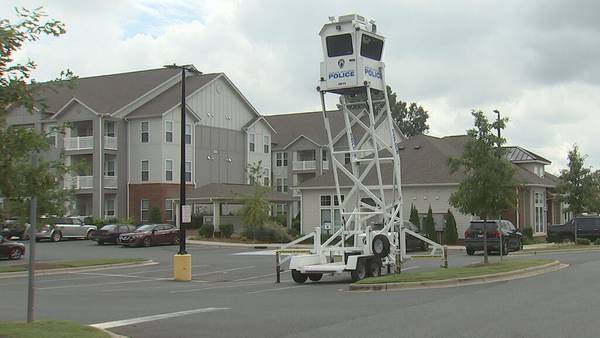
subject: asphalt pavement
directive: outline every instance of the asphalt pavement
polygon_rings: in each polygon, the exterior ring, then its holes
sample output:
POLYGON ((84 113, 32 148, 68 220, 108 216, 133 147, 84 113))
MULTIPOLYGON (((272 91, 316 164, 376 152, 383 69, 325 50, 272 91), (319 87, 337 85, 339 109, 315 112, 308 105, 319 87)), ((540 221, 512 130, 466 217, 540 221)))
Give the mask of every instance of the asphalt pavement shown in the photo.
MULTIPOLYGON (((597 337, 595 323, 600 285, 600 253, 537 253, 537 257, 558 259, 571 265, 563 270, 529 278, 489 284, 450 288, 377 292, 348 292, 349 275, 326 276, 318 283, 295 284, 288 273, 282 274, 282 283, 275 285, 274 258, 271 251, 196 245, 189 246, 188 251, 192 254, 193 282, 176 282, 172 280, 172 258, 178 249, 175 245, 146 248, 128 248, 117 246, 96 246, 94 242, 81 240, 56 243, 38 243, 37 252, 40 260, 136 257, 155 260, 157 265, 107 269, 37 277, 36 319, 67 319, 100 326, 122 335, 133 337, 323 337, 327 336, 362 337, 597 337)), ((5 320, 24 320, 25 314, 27 277, 0 279, 0 319, 5 320)), ((403 267, 407 270, 425 270, 438 268, 440 261, 436 259, 414 259, 403 267)), ((468 256, 463 252, 450 252, 449 265, 463 265, 480 261, 482 256, 468 256)), ((531 256, 510 256, 506 259, 523 259, 531 256)), ((0 265, 16 263, 2 260, 0 265)))

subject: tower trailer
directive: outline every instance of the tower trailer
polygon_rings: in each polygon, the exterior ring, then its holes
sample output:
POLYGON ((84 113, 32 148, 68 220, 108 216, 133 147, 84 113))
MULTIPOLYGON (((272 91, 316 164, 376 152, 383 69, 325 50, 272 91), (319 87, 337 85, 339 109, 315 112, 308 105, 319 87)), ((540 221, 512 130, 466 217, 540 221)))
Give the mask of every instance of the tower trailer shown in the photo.
POLYGON ((288 260, 293 280, 298 283, 320 280, 324 274, 350 272, 352 282, 368 277, 380 275, 383 266, 400 271, 402 263, 410 258, 406 252, 406 235, 409 234, 430 244, 432 249, 431 256, 435 256, 438 250, 444 260, 446 253, 439 244, 408 229, 401 224, 403 220, 401 182, 400 142, 403 136, 394 128, 386 87, 384 64, 381 60, 385 38, 378 33, 374 20, 368 21, 360 15, 353 14, 332 18, 320 31, 324 58, 320 66, 319 92, 336 190, 333 205, 340 207, 341 225, 325 242, 321 243, 321 228, 317 227, 307 235, 282 247, 277 253, 277 273, 288 260), (344 128, 336 135, 332 134, 329 116, 325 104, 325 93, 340 95, 338 108, 343 112, 344 128), (311 237, 315 238, 313 248, 308 252, 288 248, 311 237), (392 174, 392 184, 383 182, 383 176, 392 174), (351 189, 340 185, 341 177, 351 184, 351 189), (359 98, 349 103, 345 97, 359 98), (280 256, 287 256, 281 261, 280 256))

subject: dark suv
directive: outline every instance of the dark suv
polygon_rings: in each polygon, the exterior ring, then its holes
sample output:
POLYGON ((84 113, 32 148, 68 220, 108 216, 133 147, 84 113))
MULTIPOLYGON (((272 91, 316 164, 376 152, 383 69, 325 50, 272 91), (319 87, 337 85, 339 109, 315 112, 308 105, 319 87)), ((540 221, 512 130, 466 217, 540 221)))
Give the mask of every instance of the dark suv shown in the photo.
POLYGON ((577 232, 577 238, 584 238, 592 240, 592 241, 600 237, 600 216, 577 216, 568 222, 568 223, 560 225, 551 225, 547 227, 547 242, 553 242, 574 241, 575 237, 575 229, 577 232))
MULTIPOLYGON (((510 251, 517 251, 522 249, 522 233, 518 231, 510 221, 504 220, 488 220, 485 227, 487 234, 487 248, 488 252, 496 251, 500 252, 500 243, 502 243, 502 254, 505 255, 510 251)), ((471 221, 469 228, 465 232, 465 237, 464 242, 467 254, 472 256, 477 251, 483 250, 483 220, 471 221)))

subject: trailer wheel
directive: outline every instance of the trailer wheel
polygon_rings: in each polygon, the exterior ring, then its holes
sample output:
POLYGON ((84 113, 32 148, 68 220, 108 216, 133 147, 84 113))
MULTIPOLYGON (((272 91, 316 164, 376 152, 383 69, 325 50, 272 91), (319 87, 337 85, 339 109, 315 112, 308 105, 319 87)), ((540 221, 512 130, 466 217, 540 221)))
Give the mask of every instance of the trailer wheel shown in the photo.
POLYGON ((311 281, 316 282, 320 281, 322 278, 323 274, 321 273, 311 273, 313 274, 309 274, 308 277, 311 281))
POLYGON ((373 238, 372 243, 372 250, 375 256, 382 258, 387 256, 390 252, 390 244, 389 240, 386 236, 382 234, 378 234, 373 238))
POLYGON ((381 259, 379 258, 374 257, 368 261, 367 272, 367 273, 369 277, 374 276, 374 277, 381 276, 381 268, 382 264, 381 263, 381 259))
POLYGON ((356 269, 350 272, 351 278, 351 280, 353 283, 363 279, 367 277, 367 261, 364 259, 359 259, 356 266, 356 269))
POLYGON ((307 279, 308 276, 307 275, 300 272, 298 270, 292 269, 291 272, 292 278, 296 283, 300 284, 304 283, 307 279))

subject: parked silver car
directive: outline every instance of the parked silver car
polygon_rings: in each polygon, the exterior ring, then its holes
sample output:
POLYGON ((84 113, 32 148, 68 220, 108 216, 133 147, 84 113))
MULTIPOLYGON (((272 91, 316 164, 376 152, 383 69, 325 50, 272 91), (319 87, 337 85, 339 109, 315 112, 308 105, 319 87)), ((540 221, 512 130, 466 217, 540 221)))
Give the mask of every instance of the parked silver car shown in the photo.
POLYGON ((93 240, 97 229, 97 227, 93 225, 86 225, 77 217, 64 217, 55 219, 55 220, 43 225, 42 229, 36 233, 36 240, 48 239, 54 242, 60 241, 63 238, 84 238, 93 240))

